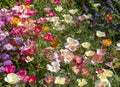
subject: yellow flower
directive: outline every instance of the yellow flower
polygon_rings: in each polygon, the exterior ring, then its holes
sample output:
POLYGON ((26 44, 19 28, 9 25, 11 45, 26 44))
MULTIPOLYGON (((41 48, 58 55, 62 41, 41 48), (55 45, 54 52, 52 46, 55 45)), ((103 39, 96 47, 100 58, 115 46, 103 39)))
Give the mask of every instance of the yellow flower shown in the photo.
POLYGON ((115 63, 116 64, 112 67, 116 68, 120 68, 120 63, 119 62, 115 63))
POLYGON ((109 39, 103 39, 102 42, 103 45, 106 46, 110 46, 112 43, 113 42, 109 39))
POLYGON ((113 72, 110 70, 104 70, 104 73, 106 77, 112 77, 113 76, 113 72))
POLYGON ((86 85, 87 83, 88 82, 84 79, 77 79, 78 85, 80 87, 82 87, 86 85))
POLYGON ((90 50, 88 51, 87 52, 86 50, 85 55, 89 57, 94 55, 95 52, 90 50))
POLYGON ((65 84, 65 79, 66 81, 65 77, 59 77, 59 76, 55 78, 55 82, 53 83, 57 84, 61 84, 61 85, 65 84))
POLYGON ((84 42, 83 44, 82 42, 82 47, 87 49, 92 45, 88 42, 84 42))
POLYGON ((30 10, 32 8, 28 5, 24 5, 25 9, 30 10))
POLYGON ((50 28, 46 26, 47 27, 42 27, 43 31, 49 31, 50 28))
POLYGON ((21 19, 16 17, 9 23, 12 24, 17 24, 22 21, 21 20, 21 19))
POLYGON ((103 73, 99 74, 96 76, 101 80, 107 79, 106 75, 103 73))

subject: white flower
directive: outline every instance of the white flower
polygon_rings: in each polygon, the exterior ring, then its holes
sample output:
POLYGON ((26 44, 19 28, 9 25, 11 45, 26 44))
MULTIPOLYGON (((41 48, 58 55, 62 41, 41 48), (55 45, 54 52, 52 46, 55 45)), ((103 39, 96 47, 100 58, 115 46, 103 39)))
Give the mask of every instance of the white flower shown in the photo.
POLYGON ((111 86, 110 82, 106 79, 102 80, 97 80, 95 83, 95 87, 111 87, 111 86))
POLYGON ((95 52, 90 50, 88 51, 87 52, 86 50, 85 55, 89 57, 94 55, 95 52))
POLYGON ((86 85, 87 83, 88 82, 84 79, 77 79, 78 85, 80 87, 82 87, 86 85))
POLYGON ((105 32, 100 31, 96 31, 96 36, 101 37, 105 37, 106 36, 105 32))
POLYGON ((78 9, 72 9, 68 11, 70 12, 68 13, 71 13, 73 15, 78 12, 78 9))
POLYGON ((5 81, 11 84, 15 84, 19 82, 20 80, 19 76, 18 76, 14 73, 9 73, 11 74, 7 74, 7 75, 4 79, 5 81))
POLYGON ((49 70, 49 71, 57 73, 60 69, 60 65, 59 62, 55 62, 55 61, 50 64, 52 65, 48 64, 47 65, 47 70, 49 70))
POLYGON ((55 17, 57 16, 50 18, 49 20, 50 22, 54 22, 55 23, 59 21, 59 17, 55 17))
POLYGON ((83 16, 87 19, 91 19, 92 15, 90 14, 85 15, 87 14, 83 14, 83 16))
POLYGON ((56 11, 61 12, 63 10, 62 6, 57 6, 55 9, 56 11))
POLYGON ((64 14, 63 17, 64 17, 64 21, 67 23, 72 23, 73 21, 72 22, 73 18, 73 17, 68 14, 64 14))
POLYGON ((25 62, 29 63, 29 62, 33 61, 34 58, 29 56, 27 56, 25 60, 25 62))
POLYGON ((55 78, 55 82, 53 83, 57 84, 61 84, 61 85, 65 84, 65 79, 66 81, 65 77, 59 77, 59 76, 55 78))
POLYGON ((76 49, 77 49, 79 45, 79 41, 74 39, 70 37, 67 38, 67 43, 65 43, 65 48, 69 49, 71 51, 76 51, 76 49))
POLYGON ((82 47, 87 49, 92 45, 88 42, 84 42, 83 44, 82 42, 82 47))
POLYGON ((102 5, 100 3, 96 3, 92 5, 96 8, 102 5))
POLYGON ((115 46, 116 50, 120 50, 120 43, 117 43, 117 44, 116 48, 115 46))

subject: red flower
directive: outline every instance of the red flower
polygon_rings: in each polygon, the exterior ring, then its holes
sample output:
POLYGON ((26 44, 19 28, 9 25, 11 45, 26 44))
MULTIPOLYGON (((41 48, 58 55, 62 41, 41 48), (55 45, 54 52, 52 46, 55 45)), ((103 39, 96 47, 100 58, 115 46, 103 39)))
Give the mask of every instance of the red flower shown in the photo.
POLYGON ((49 13, 45 15, 49 17, 54 17, 55 15, 55 13, 53 12, 49 12, 49 13))
POLYGON ((5 68, 5 72, 10 73, 11 73, 15 72, 16 66, 8 65, 10 66, 6 66, 5 68))
POLYGON ((34 83, 36 80, 36 76, 29 76, 28 82, 30 83, 34 83))
POLYGON ((34 28, 34 32, 37 33, 41 32, 42 28, 41 26, 37 26, 34 28))
POLYGON ((84 58, 79 54, 78 54, 74 57, 73 62, 78 66, 83 64, 84 58))
POLYGON ((105 16, 105 20, 110 21, 112 21, 113 17, 112 19, 112 15, 108 14, 106 15, 105 16))
POLYGON ((52 41, 54 38, 55 37, 51 34, 45 34, 44 37, 44 39, 48 41, 52 41))

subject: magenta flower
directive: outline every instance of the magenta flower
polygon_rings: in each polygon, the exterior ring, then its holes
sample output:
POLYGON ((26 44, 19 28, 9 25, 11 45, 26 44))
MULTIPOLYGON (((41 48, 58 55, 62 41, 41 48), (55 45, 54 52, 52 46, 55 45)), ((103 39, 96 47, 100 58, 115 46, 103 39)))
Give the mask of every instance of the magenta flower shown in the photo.
POLYGON ((29 5, 32 3, 32 0, 25 0, 25 2, 28 6, 29 5))
POLYGON ((61 0, 54 0, 54 4, 60 4, 61 2, 61 0))
POLYGON ((36 26, 34 29, 35 34, 36 33, 40 33, 42 29, 42 27, 40 26, 36 26))
POLYGON ((29 76, 24 76, 24 78, 20 81, 23 82, 28 82, 29 78, 29 76))
POLYGON ((27 73, 27 71, 25 70, 19 70, 21 71, 17 72, 17 74, 21 79, 22 80, 26 77, 27 73))
POLYGON ((11 73, 15 72, 16 66, 10 65, 5 67, 5 72, 10 73, 11 73))
POLYGON ((84 58, 79 54, 77 54, 77 56, 76 54, 73 60, 73 62, 76 63, 74 64, 78 66, 83 64, 84 58))

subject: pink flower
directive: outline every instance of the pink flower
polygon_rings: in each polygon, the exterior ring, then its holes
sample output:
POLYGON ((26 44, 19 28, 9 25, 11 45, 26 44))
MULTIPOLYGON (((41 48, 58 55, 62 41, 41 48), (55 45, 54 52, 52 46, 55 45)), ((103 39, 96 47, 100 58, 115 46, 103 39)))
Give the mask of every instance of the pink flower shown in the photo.
POLYGON ((36 80, 36 76, 29 76, 28 82, 30 83, 34 83, 36 80))
POLYGON ((103 61, 103 56, 99 54, 95 54, 97 53, 94 54, 92 59, 94 63, 103 63, 104 59, 103 61))
POLYGON ((49 75, 45 76, 44 80, 46 84, 53 84, 54 80, 54 77, 52 75, 49 75))
POLYGON ((25 54, 29 55, 33 55, 37 53, 37 52, 36 48, 33 47, 24 51, 25 53, 25 54))
POLYGON ((60 4, 61 2, 61 0, 54 0, 54 4, 60 4))
POLYGON ((37 19, 37 23, 43 24, 47 22, 47 19, 45 18, 39 18, 41 19, 37 19))
POLYGON ((85 76, 89 76, 90 74, 87 68, 84 68, 80 71, 82 71, 82 75, 85 76))
POLYGON ((73 60, 74 63, 78 66, 83 64, 84 58, 79 54, 75 55, 75 56, 73 60))
POLYGON ((17 72, 17 74, 21 79, 22 81, 23 79, 27 74, 27 71, 25 70, 19 70, 21 71, 17 72))
POLYGON ((47 13, 49 13, 51 9, 51 8, 48 7, 43 10, 47 13))
POLYGON ((24 82, 28 82, 29 80, 29 76, 24 76, 24 78, 20 81, 24 82))
POLYGON ((34 32, 37 33, 41 32, 42 28, 41 26, 37 26, 34 28, 34 32))
POLYGON ((43 38, 48 41, 52 41, 54 38, 55 37, 51 34, 45 34, 43 38))
POLYGON ((5 68, 5 72, 10 73, 11 73, 15 72, 16 66, 8 65, 10 66, 6 66, 5 68))
POLYGON ((28 10, 26 14, 30 16, 33 16, 38 13, 36 11, 32 11, 28 10))
POLYGON ((54 17, 55 15, 55 13, 53 12, 49 12, 49 13, 45 15, 49 17, 54 17))
POLYGON ((32 3, 32 0, 25 0, 25 2, 28 6, 29 5, 32 3))

